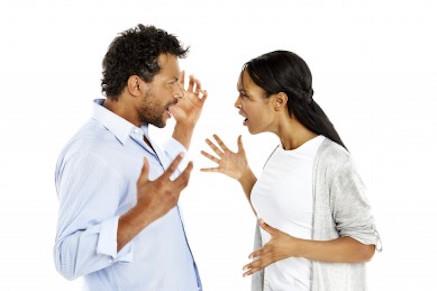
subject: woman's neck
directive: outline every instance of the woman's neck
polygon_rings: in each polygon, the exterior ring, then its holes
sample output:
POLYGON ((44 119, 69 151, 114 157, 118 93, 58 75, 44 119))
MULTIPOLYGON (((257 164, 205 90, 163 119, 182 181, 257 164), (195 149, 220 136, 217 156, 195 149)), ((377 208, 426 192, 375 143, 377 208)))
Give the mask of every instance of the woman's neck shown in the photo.
POLYGON ((277 131, 275 132, 281 140, 282 147, 286 150, 292 150, 297 148, 309 140, 317 136, 317 134, 311 131, 304 126, 298 121, 294 118, 284 118, 278 125, 277 131))

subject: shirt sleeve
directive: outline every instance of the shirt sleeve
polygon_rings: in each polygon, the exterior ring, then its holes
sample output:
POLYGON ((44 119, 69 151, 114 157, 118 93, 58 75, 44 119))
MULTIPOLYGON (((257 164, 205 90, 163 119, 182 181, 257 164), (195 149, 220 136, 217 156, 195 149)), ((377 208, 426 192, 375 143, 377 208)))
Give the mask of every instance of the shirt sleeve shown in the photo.
POLYGON ((375 225, 371 210, 370 205, 366 196, 366 189, 363 182, 351 160, 350 160, 338 169, 334 175, 331 187, 331 202, 333 214, 337 230, 340 236, 349 236, 366 245, 375 245, 379 251, 382 250, 380 237, 375 225))
POLYGON ((117 234, 119 217, 117 211, 120 200, 127 184, 118 172, 110 168, 104 160, 96 155, 87 153, 75 155, 63 160, 57 168, 56 173, 56 184, 60 205, 58 216, 58 226, 54 250, 55 268, 67 279, 72 280, 78 277, 107 267, 117 262, 131 262, 133 258, 133 245, 132 241, 125 246, 117 253, 117 234))

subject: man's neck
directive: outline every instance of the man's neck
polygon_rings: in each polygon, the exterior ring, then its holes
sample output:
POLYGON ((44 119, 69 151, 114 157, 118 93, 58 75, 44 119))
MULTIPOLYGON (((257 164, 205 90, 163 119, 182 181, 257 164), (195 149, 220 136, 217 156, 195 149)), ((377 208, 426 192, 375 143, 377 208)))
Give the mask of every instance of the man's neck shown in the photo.
POLYGON ((125 119, 136 126, 139 127, 143 124, 141 122, 138 118, 137 115, 133 109, 125 104, 124 102, 120 101, 121 95, 118 100, 114 100, 107 97, 103 103, 103 106, 112 112, 116 114, 125 119))

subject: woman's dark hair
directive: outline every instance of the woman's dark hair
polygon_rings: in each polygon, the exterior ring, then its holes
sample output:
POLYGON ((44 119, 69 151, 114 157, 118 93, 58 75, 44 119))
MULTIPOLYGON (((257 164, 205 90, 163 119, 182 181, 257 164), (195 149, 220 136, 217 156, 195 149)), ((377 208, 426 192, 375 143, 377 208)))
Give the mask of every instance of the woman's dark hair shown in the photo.
POLYGON ((312 77, 310 70, 304 60, 294 53, 286 51, 275 51, 265 54, 251 60, 244 65, 242 72, 247 71, 252 80, 267 93, 267 96, 281 92, 285 93, 288 97, 288 101, 287 105, 290 115, 292 115, 307 128, 316 133, 327 137, 347 149, 331 122, 319 105, 313 100, 312 77))
POLYGON ((137 75, 147 82, 150 82, 160 69, 158 62, 159 55, 168 53, 177 57, 184 57, 188 50, 183 48, 178 40, 175 36, 153 26, 146 26, 139 24, 138 26, 127 30, 123 32, 112 41, 102 63, 103 69, 103 77, 101 82, 102 92, 109 98, 116 100, 126 85, 128 78, 132 75, 137 75))

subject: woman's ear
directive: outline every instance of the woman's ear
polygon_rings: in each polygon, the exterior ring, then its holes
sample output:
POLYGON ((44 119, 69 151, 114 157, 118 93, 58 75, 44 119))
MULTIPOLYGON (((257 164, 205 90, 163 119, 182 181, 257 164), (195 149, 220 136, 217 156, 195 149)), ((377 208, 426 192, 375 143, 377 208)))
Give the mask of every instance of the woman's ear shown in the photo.
POLYGON ((273 101, 274 111, 281 111, 285 109, 287 109, 288 96, 284 92, 280 92, 272 96, 273 101))
POLYGON ((127 89, 130 95, 136 97, 145 95, 144 94, 144 92, 147 88, 144 87, 147 86, 147 83, 142 80, 139 76, 135 75, 130 75, 127 82, 127 89))

